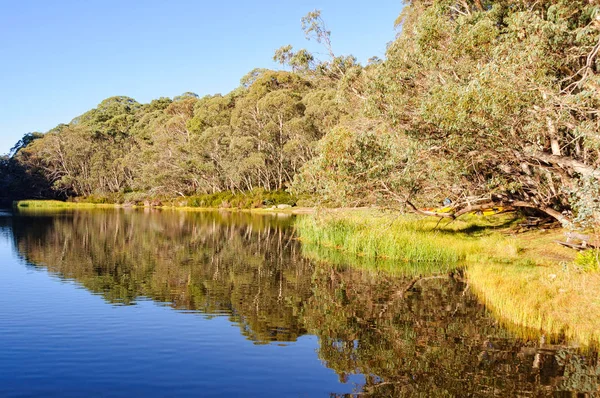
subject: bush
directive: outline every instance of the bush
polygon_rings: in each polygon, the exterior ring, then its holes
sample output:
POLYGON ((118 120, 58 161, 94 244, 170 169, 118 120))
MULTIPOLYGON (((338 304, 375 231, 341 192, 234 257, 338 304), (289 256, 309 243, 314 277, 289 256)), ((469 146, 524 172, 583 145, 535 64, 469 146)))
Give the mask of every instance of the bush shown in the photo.
POLYGON ((124 197, 123 202, 128 204, 139 205, 143 205, 145 201, 146 201, 150 200, 150 196, 147 194, 143 192, 128 192, 123 195, 125 196, 124 197))
POLYGON ((190 207, 228 208, 248 209, 253 208, 260 208, 264 206, 275 206, 280 204, 295 205, 297 201, 295 197, 284 191, 266 191, 260 187, 251 191, 233 194, 229 191, 220 192, 211 194, 196 195, 187 198, 186 205, 190 207))
POLYGON ((578 253, 575 260, 575 264, 585 271, 596 271, 600 270, 600 249, 589 249, 591 250, 586 250, 578 253))
POLYGON ((297 202, 297 198, 289 193, 281 190, 275 191, 269 191, 264 193, 264 198, 262 201, 263 205, 267 206, 271 206, 275 205, 284 204, 295 206, 297 202))
POLYGON ((124 194, 120 193, 107 193, 105 194, 93 194, 83 198, 79 198, 77 201, 81 203, 100 204, 122 204, 124 201, 124 194))

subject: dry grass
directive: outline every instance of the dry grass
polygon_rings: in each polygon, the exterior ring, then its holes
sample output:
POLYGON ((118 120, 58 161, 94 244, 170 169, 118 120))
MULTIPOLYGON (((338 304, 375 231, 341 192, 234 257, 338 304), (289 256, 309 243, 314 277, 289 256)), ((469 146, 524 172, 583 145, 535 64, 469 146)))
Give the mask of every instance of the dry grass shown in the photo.
POLYGON ((506 322, 541 331, 551 335, 563 335, 584 345, 597 344, 600 340, 600 298, 600 274, 583 272, 572 265, 556 264, 549 266, 481 263, 468 265, 467 274, 469 282, 475 292, 494 314, 506 322))

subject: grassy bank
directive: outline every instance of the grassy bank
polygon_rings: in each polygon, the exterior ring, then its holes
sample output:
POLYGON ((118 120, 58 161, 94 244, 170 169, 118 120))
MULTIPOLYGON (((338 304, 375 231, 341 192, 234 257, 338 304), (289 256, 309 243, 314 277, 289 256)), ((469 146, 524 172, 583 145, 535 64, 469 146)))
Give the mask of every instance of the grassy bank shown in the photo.
POLYGON ((539 266, 528 266, 507 264, 475 263, 468 266, 466 271, 469 282, 476 294, 499 319, 506 323, 518 325, 536 330, 541 330, 552 335, 561 335, 585 345, 600 343, 600 319, 597 315, 600 311, 600 273, 583 272, 571 264, 567 263, 539 266))
POLYGON ((507 227, 516 221, 510 214, 491 218, 469 217, 449 223, 444 221, 438 225, 438 219, 406 215, 401 217, 392 214, 373 211, 363 212, 331 212, 314 217, 307 217, 297 220, 296 227, 301 240, 307 244, 333 248, 351 256, 393 260, 400 263, 413 262, 422 262, 454 264, 491 258, 514 261, 519 260, 520 249, 517 239, 493 232, 507 227))
POLYGON ((489 218, 471 216, 448 223, 444 221, 436 227, 438 220, 433 218, 400 217, 387 213, 371 211, 367 212, 331 212, 313 217, 304 217, 297 220, 296 227, 307 256, 334 264, 350 263, 359 267, 391 270, 395 273, 414 274, 442 273, 455 268, 463 268, 470 287, 495 315, 506 324, 522 331, 538 330, 550 335, 565 336, 583 345, 600 343, 600 318, 594 315, 600 312, 600 273, 585 269, 574 262, 575 252, 557 245, 554 241, 563 238, 562 230, 534 231, 514 235, 515 226, 519 221, 509 214, 489 218))
POLYGON ((121 205, 129 207, 137 206, 140 207, 175 207, 208 208, 214 209, 219 208, 251 209, 256 208, 268 208, 280 205, 295 206, 299 199, 285 191, 279 190, 269 191, 258 188, 250 191, 232 193, 231 191, 227 191, 183 197, 183 196, 172 197, 160 196, 153 196, 143 192, 112 193, 103 195, 97 194, 84 197, 77 197, 69 199, 72 202, 78 203, 101 204, 108 204, 121 205))
POLYGON ((110 208, 123 207, 122 205, 114 204, 78 202, 67 202, 55 200, 24 200, 13 203, 13 206, 21 209, 42 210, 46 209, 50 210, 55 209, 79 209, 102 208, 110 208))
POLYGON ((46 210, 50 211, 76 209, 92 209, 103 208, 107 209, 128 208, 147 208, 168 210, 173 209, 184 211, 213 211, 217 210, 224 211, 238 211, 256 213, 309 214, 314 212, 313 208, 302 207, 280 206, 274 205, 252 208, 229 207, 210 207, 188 206, 187 202, 175 203, 162 203, 150 204, 138 203, 134 204, 130 203, 100 203, 84 201, 84 202, 61 201, 55 200, 25 200, 14 202, 12 205, 22 211, 42 211, 46 210))
POLYGON ((67 201, 45 200, 23 200, 16 203, 17 207, 44 208, 78 208, 101 207, 167 207, 209 209, 269 209, 295 206, 298 200, 297 198, 284 191, 267 191, 263 189, 255 189, 251 191, 233 193, 229 191, 185 197, 170 198, 164 197, 153 197, 143 193, 134 192, 124 193, 115 193, 103 195, 94 195, 72 198, 67 201))

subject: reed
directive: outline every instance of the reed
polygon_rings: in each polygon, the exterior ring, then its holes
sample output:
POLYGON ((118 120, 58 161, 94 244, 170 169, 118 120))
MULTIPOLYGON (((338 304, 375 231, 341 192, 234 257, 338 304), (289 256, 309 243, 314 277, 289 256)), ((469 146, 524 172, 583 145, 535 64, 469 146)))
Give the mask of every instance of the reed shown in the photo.
MULTIPOLYGON (((369 212, 341 212, 321 214, 313 217, 300 217, 295 224, 299 239, 306 243, 335 249, 347 255, 404 262, 429 262, 453 264, 493 257, 511 258, 518 255, 520 249, 516 240, 489 231, 499 225, 498 221, 480 220, 473 218, 455 221, 451 224, 439 226, 437 220, 419 218, 408 216, 397 217, 387 213, 371 211, 369 212)), ((513 222, 505 217, 502 222, 513 222)))

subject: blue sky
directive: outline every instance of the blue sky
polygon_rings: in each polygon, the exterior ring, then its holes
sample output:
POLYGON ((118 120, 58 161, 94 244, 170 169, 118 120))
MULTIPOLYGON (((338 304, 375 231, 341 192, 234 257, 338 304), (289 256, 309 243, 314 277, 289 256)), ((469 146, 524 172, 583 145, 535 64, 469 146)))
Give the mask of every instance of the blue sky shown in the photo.
POLYGON ((164 0, 18 0, 0 0, 0 154, 5 153, 28 131, 45 131, 94 107, 105 98, 116 95, 130 96, 143 103, 162 96, 173 97, 189 90, 200 95, 228 92, 238 86, 241 77, 255 67, 276 68, 272 60, 274 49, 290 43, 295 47, 321 51, 316 44, 306 41, 300 27, 300 18, 311 10, 320 9, 332 35, 334 51, 339 54, 354 54, 363 64, 371 56, 384 57, 386 43, 395 38, 394 22, 402 7, 402 0, 380 0, 373 2, 346 0, 299 0, 294 2, 281 0, 239 1, 164 0))

